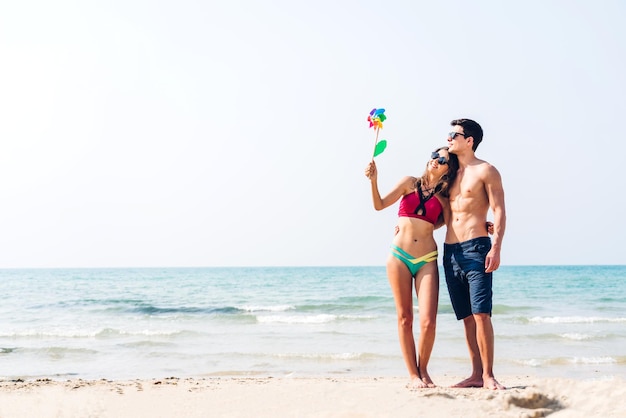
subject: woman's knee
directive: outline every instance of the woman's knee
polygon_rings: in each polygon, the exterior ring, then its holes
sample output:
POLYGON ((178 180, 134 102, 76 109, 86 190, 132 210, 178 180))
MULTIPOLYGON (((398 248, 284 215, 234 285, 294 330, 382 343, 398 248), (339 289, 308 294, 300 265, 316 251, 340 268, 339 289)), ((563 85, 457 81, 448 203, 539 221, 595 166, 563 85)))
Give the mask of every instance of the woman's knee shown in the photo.
POLYGON ((424 317, 426 318, 420 318, 420 328, 421 332, 425 333, 434 332, 436 328, 436 318, 424 317))
POLYGON ((402 312, 398 314, 398 324, 403 328, 412 328, 413 324, 414 317, 412 313, 406 312, 402 312))

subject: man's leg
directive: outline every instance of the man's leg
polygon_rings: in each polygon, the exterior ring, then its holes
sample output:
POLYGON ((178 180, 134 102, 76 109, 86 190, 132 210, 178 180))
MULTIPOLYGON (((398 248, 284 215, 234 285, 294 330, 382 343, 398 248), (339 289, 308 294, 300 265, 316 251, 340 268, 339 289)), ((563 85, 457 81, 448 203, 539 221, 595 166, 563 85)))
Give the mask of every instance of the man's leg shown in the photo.
POLYGON ((493 371, 494 353, 494 333, 491 318, 489 314, 480 313, 478 314, 474 314, 473 317, 475 324, 475 337, 480 354, 479 359, 482 365, 482 374, 481 378, 483 387, 490 389, 504 389, 506 388, 495 379, 493 371))
POLYGON ((464 323, 466 342, 468 349, 472 366, 472 373, 470 377, 452 386, 454 387, 466 388, 473 387, 483 387, 483 373, 481 355, 477 338, 477 325, 473 315, 470 315, 463 319, 464 323))

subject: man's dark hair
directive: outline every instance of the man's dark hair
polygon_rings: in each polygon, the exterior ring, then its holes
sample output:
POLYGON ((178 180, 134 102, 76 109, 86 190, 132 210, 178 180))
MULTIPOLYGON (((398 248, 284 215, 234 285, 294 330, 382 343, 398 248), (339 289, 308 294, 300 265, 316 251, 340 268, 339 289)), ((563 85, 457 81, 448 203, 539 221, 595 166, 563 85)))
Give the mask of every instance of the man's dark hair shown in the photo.
POLYGON ((483 136, 483 131, 480 125, 476 121, 469 119, 456 119, 451 122, 451 126, 457 126, 457 125, 462 127, 465 135, 465 138, 469 137, 473 137, 473 144, 472 148, 475 152, 478 146, 482 142, 483 136))

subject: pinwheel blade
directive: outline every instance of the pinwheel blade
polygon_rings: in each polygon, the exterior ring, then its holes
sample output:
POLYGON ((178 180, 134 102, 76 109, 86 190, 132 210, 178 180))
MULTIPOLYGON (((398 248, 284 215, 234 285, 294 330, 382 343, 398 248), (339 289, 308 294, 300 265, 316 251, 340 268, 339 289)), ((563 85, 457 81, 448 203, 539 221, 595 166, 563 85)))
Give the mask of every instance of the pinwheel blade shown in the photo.
POLYGON ((385 140, 381 140, 376 144, 373 157, 375 157, 383 153, 386 148, 387 144, 387 141, 385 140))

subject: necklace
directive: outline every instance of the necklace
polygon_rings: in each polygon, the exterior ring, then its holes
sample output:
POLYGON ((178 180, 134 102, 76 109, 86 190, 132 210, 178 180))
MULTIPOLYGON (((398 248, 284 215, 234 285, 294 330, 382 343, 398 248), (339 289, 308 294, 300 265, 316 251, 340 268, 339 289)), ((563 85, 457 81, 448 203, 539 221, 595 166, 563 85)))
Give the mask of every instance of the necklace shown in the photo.
POLYGON ((420 191, 420 195, 426 200, 433 196, 436 189, 436 185, 434 186, 430 186, 430 182, 429 184, 424 184, 424 182, 420 182, 422 183, 418 186, 418 190, 420 191))
POLYGON ((422 182, 418 181, 415 193, 419 195, 420 201, 414 212, 416 214, 422 216, 426 216, 426 209, 425 205, 428 200, 432 198, 435 193, 436 188, 422 188, 422 182))
POLYGON ((420 195, 422 199, 422 201, 426 202, 428 200, 435 194, 435 188, 427 188, 421 189, 423 188, 419 187, 420 195))

